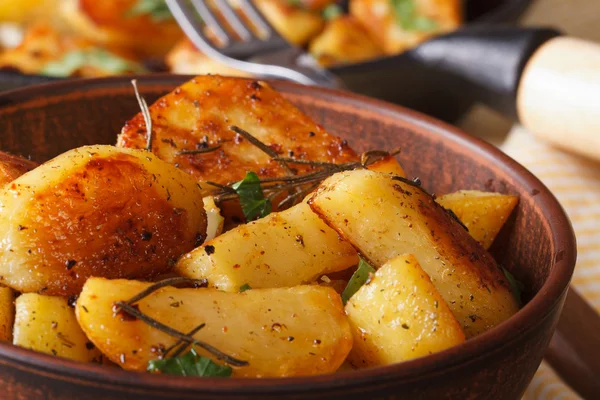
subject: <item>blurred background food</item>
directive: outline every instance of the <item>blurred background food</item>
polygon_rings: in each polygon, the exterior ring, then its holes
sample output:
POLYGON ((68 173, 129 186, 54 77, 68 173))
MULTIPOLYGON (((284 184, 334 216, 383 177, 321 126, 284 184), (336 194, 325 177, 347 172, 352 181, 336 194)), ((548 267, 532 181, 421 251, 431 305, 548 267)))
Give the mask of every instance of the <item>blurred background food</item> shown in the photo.
MULTIPOLYGON (((176 24, 163 0, 0 0, 0 68, 19 71, 24 73, 63 77, 74 76, 88 77, 148 71, 169 71, 179 73, 216 73, 234 75, 244 75, 209 59, 193 47, 176 24)), ((455 30, 462 22, 462 0, 255 0, 256 6, 285 39, 306 49, 324 66, 354 63, 402 52, 433 36, 455 30)))

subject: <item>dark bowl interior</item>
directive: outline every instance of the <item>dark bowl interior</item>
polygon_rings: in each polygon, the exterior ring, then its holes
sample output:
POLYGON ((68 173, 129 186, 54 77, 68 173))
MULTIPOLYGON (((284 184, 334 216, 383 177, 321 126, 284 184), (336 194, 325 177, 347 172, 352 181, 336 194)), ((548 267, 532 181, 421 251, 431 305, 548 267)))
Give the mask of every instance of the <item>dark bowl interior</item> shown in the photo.
MULTIPOLYGON (((363 63, 332 68, 332 72, 341 77, 347 86, 352 90, 365 95, 378 98, 420 111, 446 121, 453 121, 457 119, 472 106, 474 99, 464 94, 458 84, 440 76, 438 71, 427 69, 417 59, 404 54, 363 63)), ((465 0, 464 5, 466 25, 506 24, 515 22, 533 0, 465 0)), ((0 91, 57 80, 58 79, 37 75, 24 75, 14 71, 0 70, 0 91)))
MULTIPOLYGON (((570 224, 563 210, 545 186, 521 166, 495 148, 448 125, 400 107, 354 95, 317 88, 304 87, 284 82, 273 82, 274 86, 287 98, 332 132, 346 139, 356 150, 402 148, 400 160, 410 176, 419 176, 427 190, 440 194, 460 189, 482 189, 517 194, 520 198, 519 206, 493 248, 495 258, 525 283, 529 302, 516 315, 495 328, 461 345, 433 355, 403 363, 361 371, 314 377, 254 380, 242 379, 194 379, 134 373, 64 360, 0 343, 0 388, 8 399, 45 397, 55 399, 87 398, 92 399, 126 398, 135 399, 268 399, 424 398, 510 399, 521 395, 538 367, 556 325, 575 262, 575 240, 570 224)), ((112 144, 125 121, 139 111, 129 80, 123 77, 92 80, 67 81, 0 94, 0 150, 29 156, 36 161, 44 161, 71 148, 87 144, 101 143, 112 144)), ((140 91, 150 103, 184 81, 184 77, 152 76, 139 78, 140 91)))

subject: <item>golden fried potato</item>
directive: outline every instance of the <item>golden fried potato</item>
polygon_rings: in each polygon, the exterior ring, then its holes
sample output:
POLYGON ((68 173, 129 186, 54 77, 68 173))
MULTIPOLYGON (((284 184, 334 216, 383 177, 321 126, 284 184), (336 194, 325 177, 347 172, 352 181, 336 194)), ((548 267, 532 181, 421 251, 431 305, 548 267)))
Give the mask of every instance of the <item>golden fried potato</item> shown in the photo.
POLYGON ((321 31, 324 25, 324 21, 320 14, 304 8, 284 0, 254 0, 256 6, 283 38, 296 45, 300 46, 304 45, 321 31))
POLYGON ((187 39, 183 39, 174 46, 167 54, 165 58, 165 62, 168 67, 170 72, 177 74, 197 75, 214 74, 229 76, 250 77, 249 73, 234 69, 210 58, 201 52, 187 39))
POLYGON ((15 317, 14 294, 13 290, 7 287, 0 286, 0 341, 12 341, 12 334, 14 319, 15 317))
POLYGON ((221 210, 215 203, 214 197, 208 196, 203 198, 203 202, 205 211, 207 215, 207 228, 206 241, 211 240, 218 236, 223 232, 224 222, 224 218, 221 214, 221 210))
POLYGON ((40 295, 33 293, 20 295, 16 300, 16 313, 13 344, 18 346, 61 357, 84 362, 101 362, 101 353, 88 339, 78 324, 74 310, 68 303, 67 298, 40 295))
POLYGON ((310 54, 319 61, 320 64, 327 66, 342 64, 356 63, 379 57, 384 55, 383 51, 368 34, 359 22, 353 16, 344 16, 335 19, 328 23, 321 34, 311 41, 309 48, 310 54))
POLYGON ((180 258, 176 266, 176 271, 183 276, 199 279, 206 278, 210 286, 229 292, 237 292, 241 286, 247 284, 254 288, 288 287, 313 282, 321 275, 346 269, 358 263, 358 257, 353 247, 349 244, 340 240, 337 233, 330 228, 303 202, 284 211, 270 214, 263 218, 235 228, 208 242, 180 258))
POLYGON ((369 367, 390 364, 428 355, 441 351, 465 341, 465 336, 460 325, 450 309, 414 256, 407 255, 393 258, 381 267, 349 300, 345 308, 353 332, 354 344, 348 360, 356 367, 369 367))
MULTIPOLYGON (((247 131, 270 147, 279 155, 317 161, 340 163, 358 160, 358 156, 350 149, 345 141, 328 133, 264 82, 237 78, 229 78, 218 76, 199 76, 160 99, 150 107, 155 137, 153 151, 157 156, 202 181, 208 180, 223 184, 243 179, 247 171, 256 172, 260 178, 287 175, 281 165, 246 140, 230 130, 230 126, 235 125, 247 131), (179 154, 184 150, 194 150, 198 148, 211 148, 221 145, 216 151, 199 154, 179 154)), ((145 126, 142 115, 138 114, 123 127, 117 146, 133 148, 146 148, 145 126)), ((296 165, 299 175, 313 170, 310 166, 296 165)))
POLYGON ((356 247, 361 255, 369 260, 372 265, 381 266, 396 256, 409 253, 414 254, 442 296, 447 302, 469 338, 485 331, 505 320, 518 310, 518 304, 502 271, 491 256, 469 235, 467 231, 427 194, 422 189, 390 175, 364 170, 356 170, 337 174, 325 181, 313 197, 308 201, 312 209, 345 239, 356 247))
POLYGON ((86 279, 91 276, 118 277, 149 277, 169 270, 178 257, 201 243, 206 234, 206 214, 203 207, 203 193, 194 179, 145 151, 118 148, 111 146, 86 146, 63 154, 18 178, 6 186, 0 197, 0 282, 19 291, 65 296, 78 294, 86 279))
POLYGON ((471 190, 462 190, 457 192, 438 197, 437 202, 445 208, 452 210, 469 230, 470 235, 482 245, 486 250, 490 247, 497 235, 519 201, 517 196, 471 190))
POLYGON ((407 6, 401 2, 396 3, 390 0, 350 0, 350 14, 358 20, 383 49, 386 53, 392 55, 411 48, 434 35, 448 32, 457 28, 460 24, 462 19, 461 12, 461 0, 416 0, 407 6))
POLYGON ((17 47, 0 52, 0 67, 16 69, 25 74, 37 74, 59 76, 64 75, 48 72, 48 66, 57 63, 61 65, 74 64, 75 67, 63 67, 67 72, 66 76, 94 77, 112 75, 117 71, 121 73, 141 71, 143 67, 131 60, 131 55, 123 52, 114 53, 97 47, 90 41, 68 34, 60 32, 50 25, 43 23, 31 25, 26 31, 23 40, 17 47), (105 62, 108 57, 114 62, 105 62), (73 61, 64 61, 70 57, 73 61))
POLYGON ((0 188, 25 173, 31 170, 38 165, 34 162, 21 157, 0 151, 0 188))
MULTIPOLYGON (((248 362, 249 366, 234 368, 232 375, 242 377, 274 377, 321 374, 334 372, 344 361, 352 345, 352 337, 339 295, 333 289, 316 286, 299 286, 285 289, 254 289, 239 293, 227 293, 212 289, 178 289, 166 287, 136 303, 140 311, 182 332, 188 332, 203 322, 207 325, 193 337, 213 346, 229 355, 248 362)), ((76 305, 77 320, 90 339, 105 355, 125 369, 145 371, 149 361, 158 357, 161 349, 167 348, 178 340, 138 320, 123 317, 122 312, 116 315, 113 310, 115 302, 127 300, 147 288, 149 284, 133 281, 90 278, 85 285, 76 305)), ((203 355, 213 357, 195 347, 203 355)))
MULTIPOLYGON (((119 49, 134 52, 138 57, 161 56, 167 53, 174 44, 184 36, 182 31, 172 17, 162 12, 158 18, 149 13, 136 15, 134 7, 139 0, 62 0, 60 11, 63 18, 73 31, 89 40, 112 49, 119 49)), ((164 11, 167 5, 162 5, 164 11)))
POLYGON ((18 23, 28 22, 37 17, 43 16, 47 10, 57 6, 58 0, 0 0, 0 21, 3 22, 20 22, 18 23))

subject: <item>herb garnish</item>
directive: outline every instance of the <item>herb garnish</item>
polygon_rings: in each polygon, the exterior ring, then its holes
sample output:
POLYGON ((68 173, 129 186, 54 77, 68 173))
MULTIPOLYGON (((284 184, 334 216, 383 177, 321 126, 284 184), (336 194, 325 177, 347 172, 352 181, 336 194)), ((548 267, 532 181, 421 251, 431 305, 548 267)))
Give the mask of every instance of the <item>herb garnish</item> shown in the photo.
POLYGON ((244 215, 249 222, 263 217, 271 213, 272 209, 271 201, 267 198, 265 198, 263 191, 260 185, 260 180, 257 174, 253 172, 246 172, 246 175, 244 179, 235 183, 230 187, 238 194, 244 215))
POLYGON ((198 355, 193 347, 189 352, 183 355, 160 360, 153 360, 149 361, 147 369, 150 372, 159 372, 173 375, 184 376, 209 377, 229 377, 232 373, 232 368, 228 366, 218 364, 214 362, 209 358, 198 355))
POLYGON ((361 258, 357 269, 352 276, 349 281, 341 296, 344 306, 350 298, 369 280, 370 276, 376 272, 374 268, 369 265, 366 261, 361 258))
POLYGON ((172 19, 172 15, 165 1, 163 0, 139 0, 127 11, 126 16, 129 17, 135 17, 143 15, 148 15, 152 21, 156 22, 160 22, 172 19))
POLYGON ((508 281, 514 296, 516 299, 520 307, 523 305, 522 294, 525 288, 524 284, 515 278, 513 274, 509 271, 506 268, 502 267, 503 272, 505 276, 508 281))
POLYGON ((241 293, 251 289, 251 286, 247 283, 239 287, 239 293, 241 293))
POLYGON ((328 21, 334 20, 335 19, 340 16, 344 14, 343 9, 337 4, 333 3, 331 4, 330 4, 322 10, 322 16, 328 21))
POLYGON ((438 26, 437 21, 427 17, 418 14, 414 0, 391 0, 391 4, 398 24, 403 28, 407 30, 420 31, 430 31, 435 30, 438 26))
POLYGON ((139 64, 121 57, 104 49, 96 47, 90 47, 82 50, 74 50, 65 54, 61 59, 50 62, 39 72, 43 75, 58 77, 69 77, 82 67, 87 66, 95 67, 105 72, 112 74, 118 74, 128 72, 139 73, 147 71, 139 64))

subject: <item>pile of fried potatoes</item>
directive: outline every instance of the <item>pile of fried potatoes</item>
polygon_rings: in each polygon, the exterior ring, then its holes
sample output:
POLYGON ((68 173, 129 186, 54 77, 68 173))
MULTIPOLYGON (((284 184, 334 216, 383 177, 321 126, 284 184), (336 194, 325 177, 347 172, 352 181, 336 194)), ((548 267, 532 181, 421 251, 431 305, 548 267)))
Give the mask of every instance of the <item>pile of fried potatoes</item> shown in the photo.
MULTIPOLYGON (((164 0, 7 0, 0 3, 0 43, 6 43, 0 55, 0 66, 19 70, 24 73, 58 76, 103 76, 167 68, 171 72, 183 74, 204 74, 208 73, 240 76, 246 74, 212 60, 200 52, 186 39, 169 12, 164 0), (14 25, 19 25, 24 31, 22 38, 14 37, 14 25), (2 28, 2 24, 8 24, 8 29, 2 28), (50 14, 47 9, 57 10, 50 14), (10 37, 4 40, 6 32, 10 37)), ((253 0, 254 5, 288 42, 304 48, 323 66, 350 64, 396 54, 415 46, 428 38, 455 30, 462 22, 462 3, 458 0, 253 0)), ((244 6, 235 0, 229 0, 230 5, 244 18, 244 6)), ((219 16, 218 8, 212 0, 206 0, 207 5, 219 16)), ((213 37, 213 33, 206 28, 206 36, 213 37)), ((262 33, 256 28, 256 33, 259 37, 262 33)))
MULTIPOLYGON (((125 124, 116 146, 94 145, 74 149, 36 167, 34 163, 0 153, 0 341, 77 361, 102 363, 136 371, 145 371, 151 361, 163 358, 179 339, 171 334, 115 308, 149 288, 156 281, 177 276, 197 279, 201 287, 165 286, 136 300, 135 310, 179 332, 192 332, 193 338, 247 363, 233 367, 233 377, 277 377, 333 373, 340 368, 363 368, 405 361, 447 349, 486 331, 513 315, 520 308, 508 278, 487 251, 518 201, 515 196, 466 190, 435 198, 405 176, 395 157, 385 157, 370 166, 331 174, 294 206, 274 210, 261 218, 246 222, 238 201, 219 198, 218 189, 240 180, 251 170, 262 180, 284 176, 290 171, 244 137, 228 128, 232 125, 242 128, 277 154, 298 159, 340 164, 361 160, 345 141, 328 133, 263 82, 215 76, 199 76, 163 97, 148 109, 154 123, 149 148, 143 115, 139 114, 125 124), (363 282, 353 276, 360 262, 371 270, 363 282)), ((221 364, 226 362, 203 348, 196 348, 199 354, 221 364)), ((295 175, 311 174, 312 166, 299 163, 295 175)))

